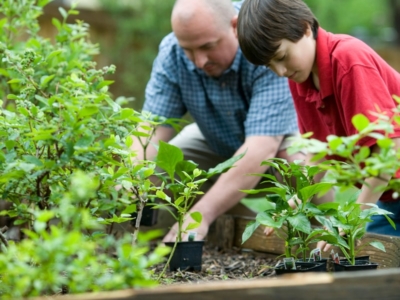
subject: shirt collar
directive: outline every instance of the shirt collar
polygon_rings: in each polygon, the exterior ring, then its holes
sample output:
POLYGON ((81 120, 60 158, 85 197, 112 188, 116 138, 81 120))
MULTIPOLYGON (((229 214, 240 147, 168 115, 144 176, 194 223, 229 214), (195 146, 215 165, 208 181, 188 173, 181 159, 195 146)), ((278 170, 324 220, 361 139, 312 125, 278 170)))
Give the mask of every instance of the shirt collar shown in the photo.
POLYGON ((322 103, 322 100, 329 96, 333 94, 333 81, 332 74, 331 53, 329 45, 329 33, 323 29, 319 27, 316 43, 316 57, 318 69, 319 76, 320 90, 316 90, 313 84, 311 77, 303 83, 297 85, 299 95, 305 97, 307 102, 321 102, 316 104, 321 107, 322 103))

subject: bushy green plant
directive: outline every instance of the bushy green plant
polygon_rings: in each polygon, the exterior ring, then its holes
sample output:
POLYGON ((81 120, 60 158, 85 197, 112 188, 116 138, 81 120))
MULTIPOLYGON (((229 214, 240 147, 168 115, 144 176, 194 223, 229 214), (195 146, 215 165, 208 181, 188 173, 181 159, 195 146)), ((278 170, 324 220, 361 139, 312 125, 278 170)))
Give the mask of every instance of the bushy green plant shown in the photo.
POLYGON ((34 207, 28 211, 35 216, 32 230, 27 229, 23 232, 28 237, 19 243, 10 242, 8 248, 3 247, 0 256, 0 294, 3 299, 13 299, 32 296, 61 293, 80 293, 94 291, 102 291, 140 287, 148 287, 157 284, 148 268, 152 265, 162 262, 169 249, 163 246, 159 246, 150 253, 147 243, 148 239, 154 237, 154 233, 149 236, 143 236, 136 245, 131 245, 130 236, 115 240, 112 236, 101 234, 101 226, 84 205, 88 200, 95 195, 99 182, 86 174, 79 172, 72 176, 70 192, 65 193, 60 199, 58 207, 44 211, 34 207), (58 221, 49 226, 48 222, 57 216, 58 221), (93 234, 84 234, 87 230, 93 234))
POLYGON ((311 218, 324 215, 324 211, 320 210, 319 207, 310 202, 315 195, 322 195, 332 188, 333 184, 329 182, 324 182, 314 183, 314 176, 323 171, 317 166, 310 166, 304 165, 302 161, 289 162, 283 159, 275 158, 262 162, 262 165, 267 165, 275 170, 279 174, 279 178, 270 174, 252 174, 261 177, 266 180, 263 182, 272 186, 261 189, 245 190, 242 191, 250 194, 254 194, 262 192, 267 193, 266 200, 272 208, 258 213, 255 220, 250 222, 243 233, 242 238, 243 243, 249 238, 260 225, 282 230, 283 232, 275 231, 285 242, 285 257, 293 257, 292 248, 298 246, 295 256, 301 253, 303 261, 306 261, 306 253, 309 248, 309 244, 321 240, 330 239, 318 228, 311 228, 311 218))
POLYGON ((129 221, 133 202, 132 195, 148 193, 151 188, 150 175, 152 167, 142 164, 133 165, 133 159, 136 154, 129 150, 133 142, 132 135, 142 134, 137 130, 146 123, 155 127, 165 121, 120 106, 125 103, 122 97, 113 102, 107 88, 113 82, 105 78, 116 70, 114 66, 97 69, 94 57, 99 52, 98 47, 90 42, 87 24, 79 21, 75 24, 66 23, 68 16, 78 14, 74 7, 67 11, 59 8, 64 21, 52 20, 58 32, 53 42, 38 35, 37 17, 41 14, 41 6, 49 1, 40 1, 39 6, 35 5, 35 1, 7 1, 0 9, 5 16, 2 22, 2 75, 0 82, 9 92, 3 99, 0 117, 0 189, 2 199, 13 202, 13 207, 6 213, 11 217, 18 217, 17 224, 27 223, 29 228, 34 220, 28 210, 31 204, 45 210, 57 205, 61 195, 67 190, 71 174, 78 169, 93 173, 100 183, 96 195, 85 204, 94 215, 105 217, 104 222, 112 223, 129 221), (29 34, 23 39, 13 35, 27 28, 29 34), (113 188, 120 183, 125 188, 118 190, 113 188), (123 210, 123 215, 116 215, 123 210))
POLYGON ((0 63, 1 106, 0 115, 0 198, 13 204, 11 208, 0 213, 17 219, 13 224, 22 226, 25 238, 18 244, 8 243, 0 254, 0 291, 4 297, 12 298, 55 293, 63 288, 70 293, 89 291, 120 289, 154 284, 147 269, 151 265, 161 261, 168 251, 160 247, 148 257, 148 245, 139 236, 136 244, 136 230, 133 241, 130 235, 117 240, 105 233, 112 233, 112 224, 130 221, 130 213, 136 209, 136 202, 157 190, 149 178, 154 172, 154 163, 145 160, 138 163, 135 159, 136 154, 130 150, 134 135, 145 135, 138 130, 144 126, 149 129, 170 121, 122 107, 126 102, 124 98, 113 100, 108 92, 108 86, 113 82, 105 78, 116 70, 113 66, 97 69, 94 58, 99 52, 98 47, 89 41, 88 25, 80 21, 73 24, 66 23, 68 16, 79 14, 73 7, 69 11, 59 8, 63 20, 52 19, 58 33, 53 42, 38 35, 39 27, 37 21, 43 7, 50 1, 19 0, 2 1, 0 8, 0 52, 2 59, 0 63))

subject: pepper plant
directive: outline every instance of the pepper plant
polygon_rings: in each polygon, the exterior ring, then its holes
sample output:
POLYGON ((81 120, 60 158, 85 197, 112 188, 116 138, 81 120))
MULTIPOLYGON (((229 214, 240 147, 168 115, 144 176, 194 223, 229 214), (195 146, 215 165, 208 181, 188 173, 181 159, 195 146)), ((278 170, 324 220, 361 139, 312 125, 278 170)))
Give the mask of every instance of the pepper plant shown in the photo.
POLYGON ((315 195, 321 195, 327 192, 332 188, 333 184, 329 182, 323 182, 315 183, 313 177, 323 170, 317 166, 310 166, 304 165, 302 161, 289 162, 283 159, 275 158, 262 162, 262 165, 267 165, 274 169, 278 172, 279 177, 269 174, 252 174, 261 177, 271 186, 260 189, 242 190, 248 194, 267 193, 266 200, 272 208, 258 213, 255 220, 248 223, 242 237, 243 244, 249 238, 260 225, 266 226, 281 230, 281 234, 277 229, 276 234, 285 241, 285 257, 293 257, 292 249, 296 246, 298 247, 295 253, 295 258, 300 252, 304 262, 306 259, 306 254, 309 249, 309 244, 321 240, 329 240, 333 238, 325 234, 321 228, 312 228, 311 223, 312 218, 318 216, 323 216, 324 212, 319 207, 310 202, 315 195))
POLYGON ((350 264, 354 265, 357 254, 366 246, 370 245, 380 250, 385 252, 385 247, 380 241, 374 241, 367 244, 363 244, 361 247, 357 247, 357 240, 361 239, 366 234, 366 225, 372 221, 370 217, 377 215, 384 215, 390 224, 395 228, 394 221, 387 216, 393 213, 380 208, 374 204, 366 204, 372 208, 370 208, 361 210, 361 204, 354 202, 347 202, 343 204, 335 203, 327 203, 320 206, 321 210, 330 212, 328 217, 315 216, 319 222, 324 225, 323 235, 330 236, 330 243, 339 247, 350 264))
MULTIPOLYGON (((391 136, 400 124, 400 108, 399 106, 390 114, 382 114, 376 113, 373 121, 361 114, 355 115, 352 119, 352 124, 357 130, 356 134, 345 137, 331 135, 327 137, 327 142, 312 139, 312 133, 307 133, 299 140, 294 143, 290 151, 297 152, 300 148, 314 154, 314 160, 327 159, 317 165, 329 174, 329 178, 333 181, 335 186, 340 190, 357 187, 367 183, 366 179, 373 177, 382 178, 382 185, 377 187, 373 192, 382 192, 393 190, 392 197, 397 199, 400 189, 400 180, 396 178, 387 179, 395 174, 400 168, 400 151, 396 148, 391 136), (380 151, 373 152, 368 146, 359 146, 364 139, 374 139, 380 151)), ((375 204, 369 203, 363 204, 372 207, 362 210, 360 203, 341 201, 341 203, 327 203, 319 207, 331 215, 327 218, 316 217, 326 228, 325 234, 330 235, 332 244, 338 245, 351 264, 355 264, 355 256, 360 251, 356 247, 356 240, 364 237, 366 225, 372 221, 371 217, 375 215, 384 215, 390 224, 395 228, 395 224, 390 217, 391 212, 378 208, 375 204)), ((385 252, 384 246, 378 242, 372 242, 371 245, 385 252)), ((393 96, 396 102, 400 103, 400 97, 393 96)))

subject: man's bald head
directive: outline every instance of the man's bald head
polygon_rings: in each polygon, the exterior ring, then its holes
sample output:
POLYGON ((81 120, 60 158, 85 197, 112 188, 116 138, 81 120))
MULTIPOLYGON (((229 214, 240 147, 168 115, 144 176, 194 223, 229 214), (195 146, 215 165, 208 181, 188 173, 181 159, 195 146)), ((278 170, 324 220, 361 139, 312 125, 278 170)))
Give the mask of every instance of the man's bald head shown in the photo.
POLYGON ((232 0, 176 0, 172 13, 171 22, 177 24, 187 24, 194 20, 193 19, 201 17, 205 14, 212 16, 218 26, 227 27, 231 26, 231 19, 237 15, 237 13, 231 1, 232 0))

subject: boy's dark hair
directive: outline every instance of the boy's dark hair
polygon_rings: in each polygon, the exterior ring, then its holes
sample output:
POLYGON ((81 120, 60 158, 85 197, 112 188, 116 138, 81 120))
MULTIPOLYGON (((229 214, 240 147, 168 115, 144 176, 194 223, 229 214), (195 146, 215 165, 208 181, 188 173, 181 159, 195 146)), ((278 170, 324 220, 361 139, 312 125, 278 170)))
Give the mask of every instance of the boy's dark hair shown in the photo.
POLYGON ((301 0, 246 0, 243 4, 239 12, 237 29, 239 43, 244 56, 252 63, 258 65, 268 65, 280 45, 281 39, 286 39, 294 43, 300 40, 306 32, 308 25, 310 26, 314 37, 316 39, 319 26, 319 23, 307 5, 301 0))

